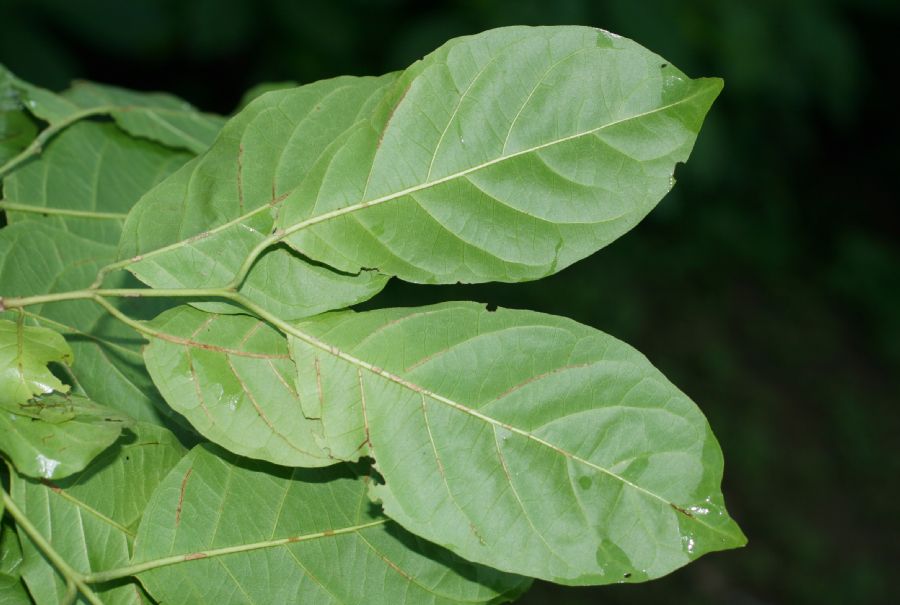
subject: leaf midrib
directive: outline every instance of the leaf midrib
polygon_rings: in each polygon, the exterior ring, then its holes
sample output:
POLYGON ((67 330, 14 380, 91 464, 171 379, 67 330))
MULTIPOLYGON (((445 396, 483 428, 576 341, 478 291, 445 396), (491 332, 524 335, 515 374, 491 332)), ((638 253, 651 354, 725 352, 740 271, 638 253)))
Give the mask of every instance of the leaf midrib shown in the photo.
POLYGON ((500 427, 533 441, 563 456, 611 477, 634 490, 662 503, 694 522, 704 526, 713 532, 721 535, 730 536, 727 532, 712 526, 696 516, 683 513, 681 506, 660 495, 649 490, 604 467, 572 453, 528 431, 514 426, 482 413, 466 405, 427 389, 401 376, 394 374, 364 360, 358 358, 293 326, 284 323, 285 332, 331 355, 409 390, 483 421, 495 427, 500 427))
MULTIPOLYGON (((518 157, 599 132, 618 125, 660 113, 687 103, 700 96, 708 93, 708 86, 701 86, 698 90, 671 103, 609 122, 600 126, 553 140, 504 155, 460 171, 369 200, 365 200, 308 218, 284 228, 271 243, 283 240, 288 236, 305 228, 407 196, 476 172, 518 157)), ((200 239, 204 239, 237 225, 261 212, 273 207, 287 199, 299 188, 295 187, 277 198, 218 226, 153 250, 145 251, 125 261, 125 265, 135 263, 150 257, 186 246, 200 239)))
POLYGON ((400 191, 390 193, 370 200, 366 200, 309 218, 284 229, 281 239, 305 228, 341 216, 362 210, 404 197, 429 188, 443 184, 526 154, 534 153, 553 146, 581 138, 624 123, 660 113, 684 104, 708 92, 708 88, 704 86, 691 94, 671 103, 637 114, 609 122, 600 126, 555 139, 483 162, 474 166, 452 173, 440 178, 409 187, 400 191))

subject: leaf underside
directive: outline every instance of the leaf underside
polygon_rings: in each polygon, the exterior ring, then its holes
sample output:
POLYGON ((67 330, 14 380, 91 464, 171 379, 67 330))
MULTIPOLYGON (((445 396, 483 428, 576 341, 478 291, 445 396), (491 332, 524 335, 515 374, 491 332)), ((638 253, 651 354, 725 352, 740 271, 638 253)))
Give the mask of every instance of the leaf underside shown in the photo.
MULTIPOLYGON (((138 334, 89 300, 65 300, 0 315, 0 448, 11 461, 11 496, 53 548, 79 572, 90 573, 137 565, 136 577, 97 585, 102 601, 112 603, 503 603, 517 598, 534 578, 574 585, 638 582, 660 577, 708 552, 741 546, 746 540, 723 506, 721 451, 701 411, 638 352, 607 334, 560 317, 461 302, 359 313, 341 310, 376 296, 391 277, 417 283, 518 282, 550 276, 612 242, 637 224, 673 186, 675 166, 688 158, 704 117, 723 86, 719 79, 690 79, 662 58, 626 39, 590 27, 510 27, 452 40, 405 70, 376 77, 340 77, 294 88, 273 86, 226 121, 168 96, 80 82, 60 95, 29 85, 0 67, 0 165, 29 145, 41 120, 55 132, 41 151, 3 179, 8 225, 0 231, 0 297, 18 297, 85 289, 108 264, 128 270, 104 276, 105 288, 233 289, 225 298, 125 299, 112 302, 124 314, 147 321, 138 334), (185 421, 208 441, 186 454, 181 444, 199 440, 185 421)), ((66 583, 20 527, 18 537, 9 526, 0 531, 0 597, 52 604, 65 600, 66 583)))
POLYGON ((198 446, 171 471, 151 500, 138 531, 134 562, 185 554, 187 560, 140 574, 139 579, 154 598, 166 603, 227 605, 247 602, 323 604, 407 604, 502 603, 521 593, 530 581, 463 561, 455 556, 408 533, 374 509, 365 497, 367 478, 356 475, 353 468, 345 466, 319 470, 290 469, 239 459, 206 446, 198 446), (244 551, 225 555, 210 550, 242 546, 244 551))
MULTIPOLYGON (((86 572, 104 570, 127 564, 130 560, 132 544, 143 512, 157 486, 186 452, 166 429, 138 423, 115 447, 101 454, 93 468, 64 480, 36 481, 16 475, 12 476, 11 493, 17 504, 56 551, 76 569, 86 572)), ((66 586, 53 567, 20 529, 24 555, 22 576, 36 602, 49 605, 63 602, 66 586)), ((127 583, 98 588, 104 604, 111 605, 139 605, 147 602, 136 584, 127 583)))

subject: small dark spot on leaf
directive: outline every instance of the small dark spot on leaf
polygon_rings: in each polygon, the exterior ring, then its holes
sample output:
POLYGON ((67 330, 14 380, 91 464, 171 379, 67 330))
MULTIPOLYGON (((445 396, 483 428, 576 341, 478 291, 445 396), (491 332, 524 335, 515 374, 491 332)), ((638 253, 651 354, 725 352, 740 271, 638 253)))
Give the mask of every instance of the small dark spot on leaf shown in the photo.
POLYGON ((668 67, 668 64, 666 63, 662 63, 660 66, 660 68, 664 68, 668 67))
POLYGON ((673 509, 682 514, 688 517, 693 518, 693 514, 686 509, 677 505, 673 503, 670 503, 670 505, 673 509))
POLYGON ((495 312, 498 308, 496 304, 492 303, 488 303, 486 306, 486 310, 489 312, 495 312))
POLYGON ((624 578, 629 578, 633 575, 632 574, 631 572, 627 572, 624 574, 624 578))

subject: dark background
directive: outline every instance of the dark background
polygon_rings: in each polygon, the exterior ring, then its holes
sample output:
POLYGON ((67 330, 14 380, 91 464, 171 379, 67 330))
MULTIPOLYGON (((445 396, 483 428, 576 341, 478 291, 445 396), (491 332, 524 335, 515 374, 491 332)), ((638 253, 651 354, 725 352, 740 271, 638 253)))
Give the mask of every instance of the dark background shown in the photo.
POLYGON ((0 61, 24 79, 58 90, 77 77, 144 90, 168 90, 207 110, 231 113, 246 88, 263 81, 309 81, 341 74, 376 74, 404 67, 449 38, 507 24, 586 24, 618 32, 661 54, 691 76, 720 75, 727 83, 673 192, 638 228, 596 255, 542 282, 513 285, 425 287, 392 283, 377 305, 412 304, 463 298, 566 315, 610 333, 638 347, 705 410, 726 454, 726 501, 751 541, 745 549, 710 555, 662 580, 640 585, 572 589, 539 584, 521 603, 565 605, 588 603, 885 604, 893 602, 900 548, 898 383, 900 361, 900 243, 896 207, 899 164, 897 98, 887 88, 897 82, 900 3, 895 0, 551 0, 462 0, 430 3, 411 0, 79 0, 0 0, 0 61))

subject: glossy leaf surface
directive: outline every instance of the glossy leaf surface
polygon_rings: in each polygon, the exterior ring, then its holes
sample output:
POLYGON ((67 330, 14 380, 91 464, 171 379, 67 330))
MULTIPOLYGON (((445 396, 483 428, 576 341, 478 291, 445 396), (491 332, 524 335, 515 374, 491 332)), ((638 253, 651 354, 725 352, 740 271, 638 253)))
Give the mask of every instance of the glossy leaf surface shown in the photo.
POLYGON ((299 326, 314 337, 291 338, 294 357, 301 373, 297 383, 320 389, 321 415, 334 456, 352 455, 351 447, 366 440, 386 485, 373 486, 372 496, 382 501, 387 514, 412 532, 445 546, 464 557, 504 570, 571 584, 598 584, 659 577, 707 552, 741 545, 745 538, 725 512, 720 491, 723 458, 701 411, 635 350, 606 334, 566 319, 525 311, 489 311, 473 303, 449 303, 430 307, 328 315, 299 326), (313 384, 308 372, 314 364, 321 380, 313 384))
POLYGON ((366 478, 355 476, 351 467, 343 466, 320 470, 290 469, 239 459, 200 445, 176 466, 154 495, 143 518, 135 545, 135 563, 179 555, 189 555, 182 560, 137 576, 155 599, 167 603, 230 605, 240 603, 368 604, 409 605, 506 602, 526 588, 528 580, 471 564, 408 533, 375 510, 366 499, 366 478), (214 550, 231 548, 240 552, 222 553, 214 550))
POLYGON ((83 470, 94 458, 117 440, 123 429, 132 425, 131 419, 78 395, 65 396, 51 395, 31 400, 28 404, 6 407, 0 411, 0 434, 3 438, 0 447, 21 474, 44 479, 57 479, 66 477, 83 470))
MULTIPOLYGON (((17 504, 56 551, 76 569, 85 572, 109 569, 127 564, 131 557, 131 545, 145 507, 156 487, 174 465, 182 458, 184 451, 172 434, 161 428, 138 423, 131 434, 101 456, 90 470, 61 481, 35 481, 16 476, 12 477, 12 495, 17 504)), ((21 573, 37 604, 55 605, 64 601, 65 587, 59 576, 27 536, 20 531, 25 558, 21 573)), ((98 587, 99 595, 106 605, 146 603, 138 586, 131 582, 98 587)))

